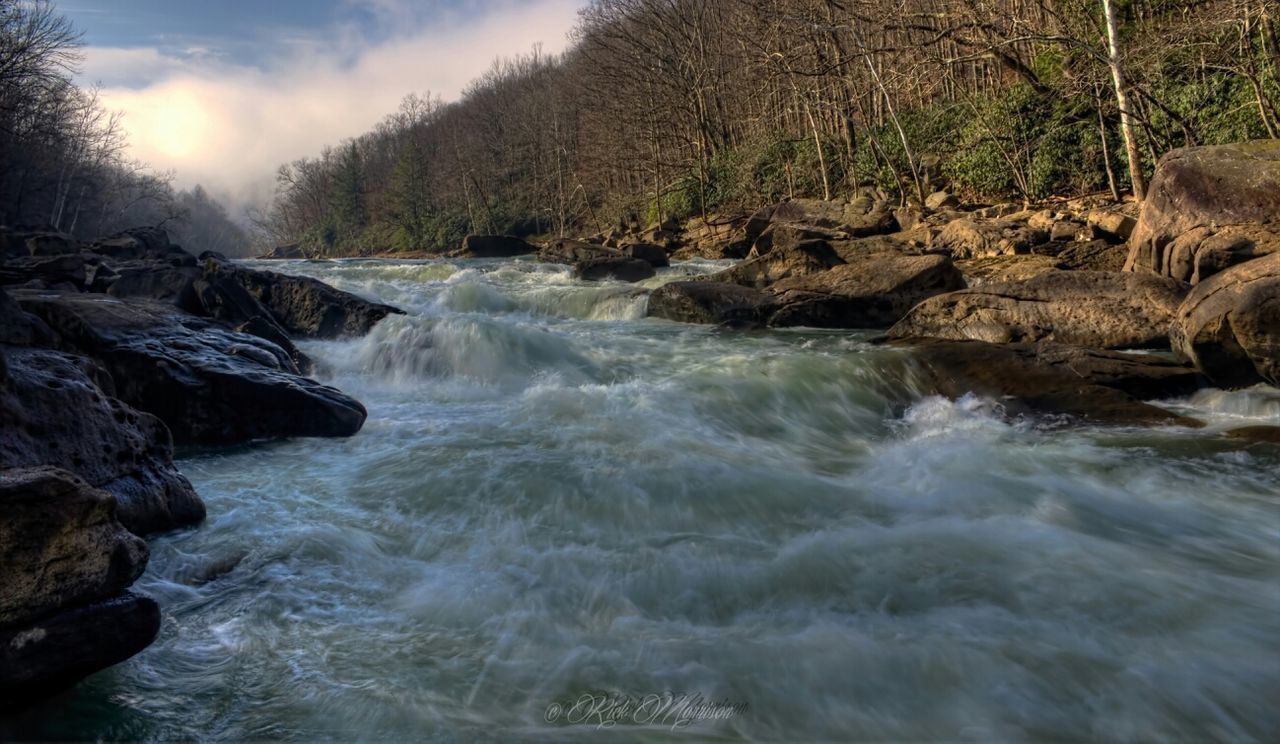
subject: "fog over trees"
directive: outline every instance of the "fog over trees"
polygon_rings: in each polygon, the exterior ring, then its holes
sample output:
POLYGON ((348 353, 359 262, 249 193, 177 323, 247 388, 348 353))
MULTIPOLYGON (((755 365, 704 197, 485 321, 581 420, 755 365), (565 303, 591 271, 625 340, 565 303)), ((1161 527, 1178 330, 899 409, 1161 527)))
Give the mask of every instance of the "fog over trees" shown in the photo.
POLYGON ((279 168, 277 199, 259 222, 272 241, 300 243, 319 253, 450 248, 466 231, 529 234, 594 232, 623 220, 646 222, 747 208, 790 195, 845 198, 866 184, 904 200, 919 199, 939 175, 975 200, 1038 200, 1057 195, 1138 190, 1160 154, 1174 147, 1274 136, 1280 128, 1280 81, 1275 0, 593 0, 581 13, 571 49, 559 57, 533 51, 499 61, 454 104, 415 94, 371 132, 279 168))
POLYGON ((231 220, 223 207, 198 186, 184 192, 173 189, 172 174, 158 173, 130 158, 119 114, 104 109, 95 90, 79 87, 72 81, 80 60, 80 35, 48 0, 0 0, 0 226, 46 226, 81 237, 94 237, 137 226, 163 226, 175 240, 191 251, 215 250, 242 255, 251 250, 248 234, 231 220))

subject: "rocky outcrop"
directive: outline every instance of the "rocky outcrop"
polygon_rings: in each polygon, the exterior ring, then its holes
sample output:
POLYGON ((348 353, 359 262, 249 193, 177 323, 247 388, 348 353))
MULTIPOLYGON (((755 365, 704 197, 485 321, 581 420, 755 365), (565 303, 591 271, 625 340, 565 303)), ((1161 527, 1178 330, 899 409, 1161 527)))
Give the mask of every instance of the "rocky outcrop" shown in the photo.
POLYGON ((265 307, 273 319, 291 336, 314 339, 330 339, 365 335, 379 322, 391 314, 403 314, 402 310, 383 304, 369 301, 310 278, 248 269, 212 259, 205 262, 204 277, 207 281, 222 277, 236 282, 265 307))
POLYGON ((1154 273, 1188 281, 1209 278, 1204 272, 1197 276, 1194 268, 1204 250, 1213 255, 1203 260, 1221 270, 1224 264, 1280 249, 1280 239, 1262 237, 1280 235, 1280 140, 1266 140, 1228 145, 1184 148, 1168 152, 1159 162, 1131 240, 1126 270, 1154 273), (1255 246, 1244 250, 1225 249, 1219 242, 1204 247, 1205 241, 1231 227, 1255 227, 1248 237, 1255 246))
POLYGON ((452 257, 463 258, 505 258, 536 253, 537 247, 520 238, 503 235, 473 235, 465 236, 460 249, 451 254, 452 257))
POLYGON ((995 283, 938 296, 921 303, 888 332, 894 338, 925 337, 1007 343, 1045 341, 1108 349, 1166 347, 1171 323, 1186 292, 1185 286, 1171 279, 1123 273, 1051 271, 1020 282, 995 283))
POLYGON ((668 283, 650 294, 647 316, 688 323, 715 324, 758 327, 763 325, 778 306, 771 293, 730 283, 711 281, 684 281, 668 283))
POLYGON ((573 266, 573 275, 580 279, 592 281, 609 280, 636 282, 651 278, 655 275, 654 267, 647 261, 627 256, 604 256, 577 262, 573 266))
POLYGON ((229 330, 213 322, 187 315, 164 304, 140 300, 124 302, 102 295, 22 291, 14 294, 23 309, 41 318, 58 335, 60 348, 89 356, 102 364, 114 379, 116 394, 126 403, 160 418, 172 430, 175 441, 181 444, 231 444, 262 438, 302 436, 349 436, 360 430, 367 415, 362 405, 338 391, 301 376, 295 363, 283 349, 259 338, 229 330))
POLYGON ((948 253, 952 258, 959 259, 977 258, 1030 253, 1032 249, 1049 241, 1048 232, 1017 221, 983 221, 970 218, 963 218, 948 222, 931 244, 934 249, 948 253))
POLYGON ((1216 385, 1227 388, 1243 387, 1260 382, 1280 385, 1280 253, 1244 263, 1221 272, 1194 287, 1178 309, 1173 323, 1172 342, 1174 350, 1197 365, 1216 385))
POLYGON ((206 509, 189 482, 178 471, 173 461, 170 433, 156 417, 137 410, 116 398, 112 379, 102 367, 85 358, 52 350, 8 347, 0 350, 0 437, 0 468, 21 468, 54 465, 75 473, 94 487, 112 494, 118 502, 118 517, 135 535, 163 531, 202 522, 206 509))
POLYGON ((763 288, 783 279, 818 274, 844 262, 828 242, 822 240, 808 240, 792 245, 779 245, 763 255, 756 256, 707 278, 711 281, 732 283, 747 287, 763 288))
POLYGON ((781 280, 771 286, 781 307, 768 319, 769 325, 777 327, 802 326, 829 328, 887 328, 901 319, 918 303, 932 296, 964 288, 963 276, 946 256, 908 256, 893 254, 881 254, 867 257, 854 263, 841 264, 821 273, 781 280))
POLYGON ((1199 422, 1142 401, 1148 399, 1185 396, 1204 384, 1193 368, 1161 357, 1110 352, 1053 344, 993 344, 976 341, 944 341, 925 339, 901 339, 893 343, 907 347, 919 369, 925 389, 955 400, 969 393, 995 399, 1007 416, 1064 416, 1089 423, 1119 425, 1162 425, 1201 426, 1199 422))
POLYGON ((549 241, 540 249, 537 255, 539 261, 548 263, 573 264, 598 258, 617 257, 624 256, 621 252, 597 244, 562 238, 549 241))
POLYGON ((1045 273, 1064 268, 1062 264, 1055 256, 1034 254, 1004 256, 959 260, 954 263, 962 273, 969 287, 979 287, 995 283, 1023 281, 1045 273))

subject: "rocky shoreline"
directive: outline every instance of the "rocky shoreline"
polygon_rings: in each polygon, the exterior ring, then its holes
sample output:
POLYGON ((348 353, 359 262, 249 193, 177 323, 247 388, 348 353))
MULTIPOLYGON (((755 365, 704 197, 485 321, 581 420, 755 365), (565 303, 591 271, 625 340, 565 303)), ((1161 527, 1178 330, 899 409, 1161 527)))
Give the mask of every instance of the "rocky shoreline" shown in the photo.
POLYGON ((144 649, 159 632, 160 612, 154 601, 127 591, 148 563, 144 536, 199 524, 205 517, 205 507, 189 481, 173 465, 175 445, 231 445, 278 437, 350 436, 361 429, 367 413, 359 402, 306 376, 312 365, 291 339, 360 336, 397 309, 363 300, 313 280, 238 267, 215 253, 194 257, 171 243, 163 232, 149 228, 86 244, 54 232, 0 230, 0 505, 0 551, 7 574, 0 586, 0 700, 10 706, 50 694, 144 649))
MULTIPOLYGON (((953 195, 938 191, 924 205, 896 207, 872 190, 847 203, 792 199, 749 214, 640 229, 630 225, 579 240, 557 239, 541 245, 506 236, 469 236, 453 258, 500 258, 536 254, 540 261, 568 264, 582 280, 645 281, 670 262, 697 257, 739 261, 721 272, 663 285, 649 295, 649 316, 740 330, 791 327, 880 329, 878 343, 904 351, 926 391, 955 399, 972 393, 996 399, 1006 415, 1107 425, 1196 427, 1200 423, 1151 403, 1209 387, 1233 388, 1280 383, 1280 141, 1174 151, 1162 160, 1143 208, 1088 199, 1033 211, 1013 204, 964 208, 953 195)), ((314 280, 246 268, 213 253, 191 256, 157 230, 136 230, 88 244, 54 232, 0 229, 0 506, 0 553, 9 572, 0 586, 0 699, 16 703, 49 694, 146 648, 159 631, 159 607, 128 589, 147 566, 145 535, 196 525, 206 516, 200 497, 173 464, 174 445, 231 445, 278 437, 349 436, 361 430, 367 414, 361 403, 308 377, 313 365, 293 340, 360 336, 398 309, 352 296, 314 280)), ((1253 427, 1228 433, 1244 442, 1278 442, 1280 427, 1253 427)))

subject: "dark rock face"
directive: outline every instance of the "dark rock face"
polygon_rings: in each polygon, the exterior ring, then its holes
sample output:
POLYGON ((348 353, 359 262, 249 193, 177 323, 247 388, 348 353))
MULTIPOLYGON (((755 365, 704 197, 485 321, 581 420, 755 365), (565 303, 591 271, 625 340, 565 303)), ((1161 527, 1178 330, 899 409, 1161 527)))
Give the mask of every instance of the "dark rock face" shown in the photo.
POLYGON ((1201 241, 1209 235, 1201 233, 1199 241, 1186 235, 1202 227, 1213 233, 1232 226, 1261 226, 1271 233, 1280 234, 1280 140, 1265 140, 1227 145, 1183 148, 1171 151, 1160 159, 1139 219, 1130 241, 1130 250, 1125 270, 1149 272, 1189 280, 1192 273, 1186 266, 1195 264, 1201 241), (1176 240, 1182 241, 1175 251, 1170 248, 1176 240))
POLYGON ((580 261, 574 264, 574 275, 578 278, 586 280, 615 280, 629 282, 642 281, 655 276, 654 268, 648 261, 624 256, 609 256, 580 261))
POLYGON ((28 701, 55 693, 98 671, 127 660, 150 645, 158 635, 161 619, 159 607, 151 598, 126 592, 117 597, 52 615, 26 627, 0 630, 0 709, 19 706, 28 701))
POLYGON ((1186 293, 1185 285, 1167 278, 1122 273, 1050 271, 1023 281, 985 284, 981 287, 937 296, 920 304, 888 332, 894 338, 921 337, 967 339, 999 343, 1047 341, 1099 348, 1145 348, 1166 346, 1173 316, 1186 293))
POLYGON ((1177 310, 1172 333, 1172 344, 1175 351, 1193 362, 1217 385, 1227 388, 1243 387, 1262 382, 1280 385, 1280 253, 1243 263, 1221 272, 1194 287, 1177 310))
POLYGON ((111 493, 117 502, 116 515, 135 534, 165 531, 203 521, 206 509, 189 482, 173 466, 170 433, 156 417, 136 410, 115 398, 110 376, 98 365, 80 356, 42 349, 7 348, 0 351, 6 369, 0 387, 0 468, 27 468, 53 464, 75 473, 93 487, 111 493))
POLYGON ((1053 344, 993 344, 977 341, 946 341, 923 339, 902 339, 892 343, 907 347, 922 372, 926 387, 953 400, 970 393, 997 399, 1008 415, 1063 415, 1091 423, 1121 425, 1164 425, 1201 426, 1199 422, 1151 405, 1140 400, 1188 395, 1203 384, 1203 378, 1191 367, 1154 356, 1115 353, 1053 344))
POLYGON ((629 257, 645 261, 655 268, 668 267, 670 262, 666 250, 660 246, 649 243, 634 243, 623 246, 622 250, 629 257))
POLYGON ((618 257, 625 257, 621 252, 596 244, 567 239, 555 239, 547 243, 538 253, 538 260, 549 263, 574 264, 599 258, 618 257))
POLYGON ((401 310, 387 305, 371 302, 329 286, 315 279, 247 269, 216 261, 206 262, 205 273, 206 282, 220 278, 236 282, 268 310, 271 317, 291 336, 315 339, 329 339, 365 335, 380 321, 391 314, 404 314, 401 310))
POLYGON ((209 321, 189 316, 163 304, 138 300, 127 303, 100 295, 23 292, 15 295, 24 310, 40 317, 58 334, 60 347, 92 357, 103 365, 114 379, 116 394, 127 403, 157 416, 170 427, 175 441, 181 444, 233 444, 260 438, 303 436, 350 436, 361 429, 367 413, 359 403, 336 390, 299 376, 297 366, 282 348, 256 337, 231 331, 209 321))
POLYGON ((964 279, 948 257, 940 256, 906 256, 894 254, 881 254, 867 257, 854 263, 843 264, 817 274, 781 280, 771 286, 781 306, 769 319, 770 326, 803 326, 829 328, 887 328, 900 320, 918 303, 932 296, 964 288, 964 279))
POLYGON ((7 627, 46 615, 66 607, 93 602, 119 594, 142 574, 149 554, 146 543, 124 528, 116 518, 114 497, 66 471, 48 467, 0 470, 0 504, 5 512, 0 522, 0 564, 5 566, 6 576, 0 584, 0 627, 7 627))
POLYGON ((462 258, 503 258, 529 254, 537 252, 537 248, 524 240, 516 237, 501 235, 466 235, 463 240, 461 248, 452 255, 462 258))
POLYGON ((776 300, 770 293, 736 284, 711 281, 683 281, 670 283, 656 290, 650 295, 647 314, 651 316, 686 323, 762 326, 777 307, 776 300))

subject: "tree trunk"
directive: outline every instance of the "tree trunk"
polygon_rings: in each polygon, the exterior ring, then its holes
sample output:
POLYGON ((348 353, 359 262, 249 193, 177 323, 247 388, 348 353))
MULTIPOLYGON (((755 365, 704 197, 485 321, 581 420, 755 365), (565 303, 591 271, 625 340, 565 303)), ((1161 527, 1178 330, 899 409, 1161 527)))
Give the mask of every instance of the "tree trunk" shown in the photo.
POLYGON ((1133 125, 1127 83, 1121 61, 1119 31, 1115 4, 1115 0, 1102 0, 1105 16, 1108 40, 1109 60, 1121 121, 1121 130, 1125 141, 1133 191, 1135 199, 1140 202, 1145 199, 1146 185, 1137 141, 1133 125))

